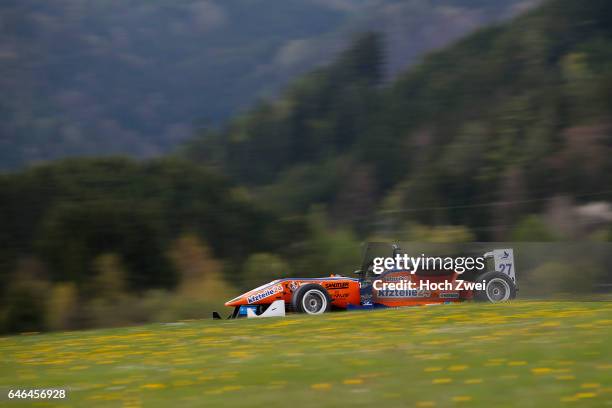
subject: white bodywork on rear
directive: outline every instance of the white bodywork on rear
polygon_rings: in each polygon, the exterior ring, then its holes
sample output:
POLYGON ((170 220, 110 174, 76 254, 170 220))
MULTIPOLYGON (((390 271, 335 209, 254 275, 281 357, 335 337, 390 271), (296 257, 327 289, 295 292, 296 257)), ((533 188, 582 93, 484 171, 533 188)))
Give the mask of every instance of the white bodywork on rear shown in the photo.
POLYGON ((485 253, 484 256, 486 258, 493 258, 495 271, 502 273, 508 276, 516 286, 515 265, 513 251, 512 247, 507 249, 496 249, 490 252, 485 253))

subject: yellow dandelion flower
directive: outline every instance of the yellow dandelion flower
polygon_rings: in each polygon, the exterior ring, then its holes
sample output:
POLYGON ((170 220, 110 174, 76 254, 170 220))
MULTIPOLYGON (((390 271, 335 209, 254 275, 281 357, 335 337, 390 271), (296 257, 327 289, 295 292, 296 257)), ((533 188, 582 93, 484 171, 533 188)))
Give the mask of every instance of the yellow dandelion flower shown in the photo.
POLYGON ((449 371, 463 371, 470 367, 467 365, 453 365, 448 368, 449 371))
POLYGON ((455 402, 465 402, 473 400, 471 396, 456 396, 451 399, 455 402))
POLYGON ((77 366, 73 366, 68 369, 70 370, 75 370, 73 371, 82 370, 89 368, 89 366, 83 365, 79 365, 77 366))
POLYGON ((433 401, 420 401, 416 403, 416 406, 420 408, 434 407, 437 404, 433 401))
POLYGON ((442 384, 451 383, 452 381, 452 379, 450 378, 437 378, 432 381, 433 384, 442 384))
POLYGON ((356 378, 352 379, 345 379, 343 382, 343 384, 352 385, 358 384, 362 384, 363 383, 363 379, 359 378, 356 378))
POLYGON ((598 383, 583 383, 582 385, 581 383, 581 388, 589 389, 592 388, 599 388, 601 385, 598 383))
POLYGON ((233 351, 228 354, 229 357, 238 358, 247 358, 251 356, 251 354, 245 351, 233 351))
POLYGON ((483 379, 479 378, 474 378, 472 379, 468 379, 464 380, 464 383, 467 384, 478 384, 483 382, 483 379))
POLYGON ((596 393, 590 392, 581 392, 583 393, 579 393, 575 394, 575 398, 581 399, 592 398, 596 397, 597 395, 596 393))
POLYGON ((531 372, 536 375, 541 375, 546 374, 551 372, 552 370, 551 368, 543 367, 537 367, 539 368, 535 368, 531 369, 531 372))
POLYGON ((506 365, 511 366, 521 366, 529 364, 525 361, 511 361, 506 365))
POLYGON ((149 384, 142 385, 141 388, 150 389, 162 389, 166 387, 166 385, 159 383, 153 383, 149 384))
POLYGON ((311 387, 312 389, 317 390, 328 390, 332 388, 331 384, 327 383, 318 383, 316 384, 312 384, 311 387))

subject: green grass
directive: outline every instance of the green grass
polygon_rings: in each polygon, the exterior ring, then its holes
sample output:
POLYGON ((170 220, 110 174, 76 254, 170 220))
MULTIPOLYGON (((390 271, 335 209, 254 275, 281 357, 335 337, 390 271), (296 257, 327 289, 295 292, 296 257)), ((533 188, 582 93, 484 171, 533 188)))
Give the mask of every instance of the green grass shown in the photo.
POLYGON ((60 405, 85 406, 214 406, 270 406, 309 407, 334 406, 403 407, 488 406, 503 407, 610 406, 612 402, 612 302, 517 302, 498 305, 470 304, 333 314, 318 317, 300 316, 259 320, 217 321, 193 321, 170 325, 153 325, 118 329, 0 337, 0 389, 69 387, 69 399, 60 405))

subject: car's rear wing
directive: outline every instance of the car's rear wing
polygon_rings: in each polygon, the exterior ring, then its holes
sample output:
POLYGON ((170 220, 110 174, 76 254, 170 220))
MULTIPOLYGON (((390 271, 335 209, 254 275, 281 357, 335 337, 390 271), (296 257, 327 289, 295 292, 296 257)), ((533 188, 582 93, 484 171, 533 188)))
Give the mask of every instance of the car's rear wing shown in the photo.
POLYGON ((513 248, 508 248, 506 249, 496 249, 490 252, 485 253, 484 256, 486 258, 493 258, 495 271, 502 273, 508 276, 514 283, 518 287, 516 280, 515 268, 515 264, 513 252, 513 248))

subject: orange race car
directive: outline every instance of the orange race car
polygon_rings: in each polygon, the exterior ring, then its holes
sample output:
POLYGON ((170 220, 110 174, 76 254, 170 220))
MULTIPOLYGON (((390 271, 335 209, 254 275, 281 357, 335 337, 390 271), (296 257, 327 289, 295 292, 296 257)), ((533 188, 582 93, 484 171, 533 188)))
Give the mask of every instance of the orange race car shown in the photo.
MULTIPOLYGON (((397 245, 381 244, 369 244, 365 251, 362 268, 354 273, 359 277, 353 278, 336 275, 319 278, 294 278, 278 279, 247 292, 225 303, 226 306, 235 308, 233 313, 227 318, 284 316, 286 311, 316 315, 333 310, 361 309, 454 303, 472 299, 493 302, 502 302, 515 298, 517 289, 514 267, 513 249, 496 249, 481 256, 483 270, 464 272, 457 266, 450 270, 444 268, 428 269, 421 265, 415 268, 414 264, 419 262, 418 258, 412 258, 412 268, 407 263, 401 268, 395 267, 385 268, 376 261, 384 258, 374 256, 387 249, 389 258, 399 260, 408 255, 402 253, 397 245), (487 272, 484 260, 493 259, 494 270, 487 272)), ((218 312, 213 312, 213 318, 220 319, 218 312)))

